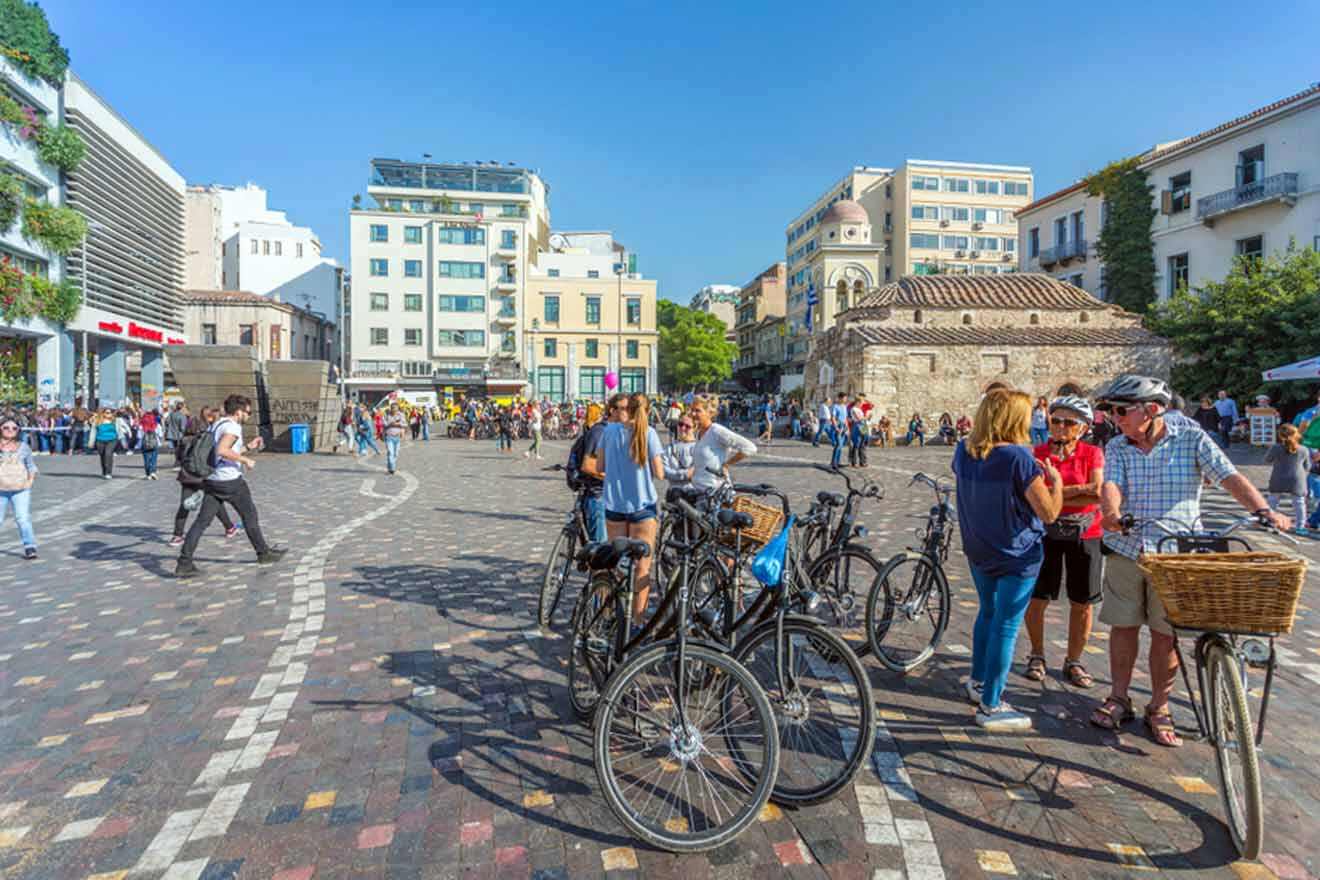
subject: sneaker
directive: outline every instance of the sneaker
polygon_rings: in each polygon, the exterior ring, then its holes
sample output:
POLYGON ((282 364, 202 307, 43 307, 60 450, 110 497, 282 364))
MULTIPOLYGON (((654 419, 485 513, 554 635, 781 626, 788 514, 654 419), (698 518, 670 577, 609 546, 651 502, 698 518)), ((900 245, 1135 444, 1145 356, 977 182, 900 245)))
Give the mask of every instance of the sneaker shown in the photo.
POLYGON ((185 541, 183 536, 174 535, 167 542, 169 546, 174 547, 183 545, 185 541))
POLYGON ((979 706, 981 702, 983 689, 983 683, 974 681, 969 677, 963 680, 961 684, 965 694, 970 703, 979 706))
POLYGON ((179 560, 176 564, 174 575, 175 579, 187 579, 195 576, 199 574, 199 570, 192 561, 179 560))
POLYGON ((1306 537, 1310 537, 1310 532, 1307 527, 1303 526, 1298 526, 1293 529, 1294 534, 1299 536, 1306 537))
POLYGON ((277 563, 288 553, 287 548, 268 548, 267 550, 259 554, 257 559, 258 563, 264 565, 277 563))
POLYGON ((150 475, 150 480, 158 480, 158 474, 154 472, 150 475))
POLYGON ((190 511, 196 510, 202 503, 204 499, 204 493, 201 491, 196 491, 185 498, 182 504, 185 510, 190 511))
POLYGON ((111 474, 106 474, 102 476, 104 477, 103 478, 107 480, 111 480, 113 478, 111 474))
POLYGON ((35 560, 38 555, 35 547, 24 547, 24 558, 27 560, 35 560))
POLYGON ((1026 715, 1018 711, 1005 701, 992 709, 979 705, 974 719, 978 725, 989 732, 1014 732, 1030 730, 1032 726, 1030 718, 1026 715))
POLYGON ((225 538, 228 539, 233 537, 239 533, 240 529, 238 526, 232 526, 226 530, 225 534, 225 538))

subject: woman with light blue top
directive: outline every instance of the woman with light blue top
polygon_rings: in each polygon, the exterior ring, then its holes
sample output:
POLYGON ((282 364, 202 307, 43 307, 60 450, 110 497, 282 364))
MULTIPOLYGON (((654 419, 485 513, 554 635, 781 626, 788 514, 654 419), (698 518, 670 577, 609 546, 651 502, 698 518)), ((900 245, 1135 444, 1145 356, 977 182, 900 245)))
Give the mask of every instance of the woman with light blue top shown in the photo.
POLYGON ((0 523, 2 523, 8 509, 12 506, 24 552, 24 558, 31 560, 37 558, 36 543, 30 516, 31 491, 37 472, 30 446, 20 439, 20 426, 15 418, 7 416, 0 420, 0 523))

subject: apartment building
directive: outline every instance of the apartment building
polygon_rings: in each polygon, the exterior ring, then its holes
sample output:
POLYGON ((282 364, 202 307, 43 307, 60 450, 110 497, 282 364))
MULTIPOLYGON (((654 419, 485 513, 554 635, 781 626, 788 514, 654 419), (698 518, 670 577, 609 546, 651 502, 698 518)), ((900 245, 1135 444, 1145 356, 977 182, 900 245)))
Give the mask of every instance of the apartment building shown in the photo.
POLYGON ((784 317, 786 305, 786 263, 778 262, 760 273, 740 290, 736 309, 734 328, 739 348, 738 360, 735 366, 735 379, 747 387, 747 381, 755 378, 748 372, 756 370, 760 363, 757 354, 756 326, 766 317, 784 317))
POLYGON ((741 289, 737 285, 719 284, 711 284, 702 287, 691 299, 689 307, 695 310, 713 314, 723 322, 726 328, 726 340, 731 341, 735 339, 736 310, 741 289))
POLYGON ((367 194, 373 204, 350 210, 352 298, 350 387, 368 400, 393 391, 509 397, 525 392, 529 365, 524 359, 522 312, 529 266, 548 245, 549 227, 548 187, 534 170, 496 163, 420 163, 373 158, 367 194))
POLYGON ((1058 280, 1083 289, 1102 300, 1108 299, 1102 263, 1093 245, 1103 223, 1104 203, 1100 197, 1088 195, 1086 183, 1082 181, 1039 199, 1018 211, 1018 266, 1020 271, 1047 274, 1058 280))
POLYGON ((555 232, 548 237, 548 249, 537 254, 529 269, 520 324, 525 340, 525 362, 529 365, 531 394, 555 401, 583 399, 604 400, 606 372, 617 372, 620 391, 653 393, 658 390, 657 282, 638 273, 636 258, 608 232, 555 232))
POLYGON ((189 337, 199 344, 251 346, 262 360, 331 360, 336 326, 319 313, 281 300, 278 295, 263 295, 242 291, 220 290, 185 291, 185 322, 189 337))

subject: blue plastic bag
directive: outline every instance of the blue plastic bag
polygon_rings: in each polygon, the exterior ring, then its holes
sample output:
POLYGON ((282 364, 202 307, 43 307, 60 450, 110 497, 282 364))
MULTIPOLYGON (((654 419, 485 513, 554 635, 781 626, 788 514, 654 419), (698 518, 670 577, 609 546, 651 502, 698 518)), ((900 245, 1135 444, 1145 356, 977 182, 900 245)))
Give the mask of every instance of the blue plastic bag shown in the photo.
POLYGON ((754 557, 751 566, 751 573, 766 587, 777 587, 781 584, 785 566, 788 541, 794 517, 790 516, 779 534, 770 540, 754 557))

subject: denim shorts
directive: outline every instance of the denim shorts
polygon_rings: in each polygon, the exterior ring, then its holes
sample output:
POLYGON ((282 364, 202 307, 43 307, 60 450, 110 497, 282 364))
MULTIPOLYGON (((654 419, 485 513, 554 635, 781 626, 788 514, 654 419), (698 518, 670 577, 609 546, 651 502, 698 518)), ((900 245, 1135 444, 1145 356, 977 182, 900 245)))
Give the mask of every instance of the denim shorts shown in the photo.
POLYGON ((652 504, 644 507, 637 511, 630 513, 612 511, 606 510, 606 520, 612 522, 622 522, 632 524, 643 522, 650 519, 655 519, 658 517, 656 504, 652 504))

